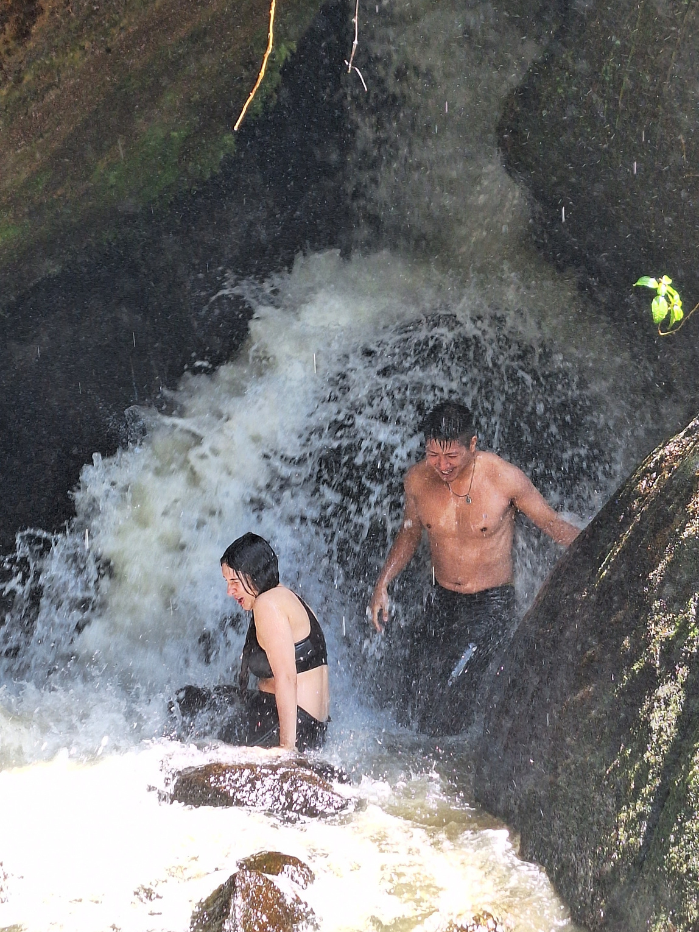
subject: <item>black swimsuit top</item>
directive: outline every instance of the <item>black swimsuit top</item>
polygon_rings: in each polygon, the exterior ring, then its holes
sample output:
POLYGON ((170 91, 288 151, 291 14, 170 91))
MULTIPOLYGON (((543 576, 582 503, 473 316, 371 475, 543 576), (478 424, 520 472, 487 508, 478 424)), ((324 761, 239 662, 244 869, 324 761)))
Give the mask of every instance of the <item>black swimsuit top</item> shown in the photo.
MULTIPOLYGON (((310 626, 310 632, 305 638, 295 644, 296 673, 301 673, 327 664, 327 652, 325 640, 321 627, 315 615, 305 602, 297 596, 308 614, 310 626)), ((243 653, 242 662, 253 675, 259 678, 273 678, 273 673, 266 653, 258 643, 253 615, 248 629, 243 653)))

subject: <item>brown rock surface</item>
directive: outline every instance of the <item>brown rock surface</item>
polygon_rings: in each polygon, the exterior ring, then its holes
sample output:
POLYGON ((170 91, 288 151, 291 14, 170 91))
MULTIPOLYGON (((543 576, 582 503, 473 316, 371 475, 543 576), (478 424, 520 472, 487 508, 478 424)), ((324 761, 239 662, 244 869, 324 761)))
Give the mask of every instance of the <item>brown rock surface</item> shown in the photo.
POLYGON ((241 869, 233 875, 207 898, 199 904, 192 916, 190 927, 191 932, 290 932, 300 926, 316 925, 312 909, 294 892, 283 891, 262 873, 256 870, 241 869))
POLYGON ((517 631, 488 705, 483 747, 474 784, 479 802, 521 831, 521 854, 542 864, 579 921, 592 930, 640 930, 690 932, 699 928, 699 764, 699 417, 681 433, 657 449, 615 495, 560 561, 517 631))
POLYGON ((354 801, 338 792, 330 782, 303 764, 292 761, 280 761, 271 763, 213 763, 183 770, 174 781, 171 800, 194 806, 240 806, 261 809, 281 814, 316 818, 335 815, 353 808, 354 801))
POLYGON ((276 851, 262 851, 239 861, 238 866, 242 869, 257 871, 269 875, 286 877, 304 890, 316 879, 313 871, 299 858, 276 851))

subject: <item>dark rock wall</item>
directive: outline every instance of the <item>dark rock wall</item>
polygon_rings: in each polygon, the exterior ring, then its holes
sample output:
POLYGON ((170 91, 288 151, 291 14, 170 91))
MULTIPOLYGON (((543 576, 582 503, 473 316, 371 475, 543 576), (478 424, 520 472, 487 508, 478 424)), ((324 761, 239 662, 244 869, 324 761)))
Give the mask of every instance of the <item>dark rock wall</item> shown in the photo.
MULTIPOLYGON (((653 329, 649 319, 647 293, 631 296, 631 284, 641 275, 669 274, 679 287, 688 311, 699 299, 699 267, 695 261, 699 244, 699 84, 699 14, 696 3, 685 0, 619 0, 613 4, 593 2, 571 4, 544 56, 531 67, 523 83, 510 95, 499 126, 500 144, 509 170, 526 184, 536 202, 536 238, 550 258, 585 269, 597 289, 602 286, 607 313, 630 330, 639 348, 653 355, 653 329)), ((655 350, 670 354, 666 364, 680 384, 695 367, 696 323, 686 329, 687 340, 655 350)))
POLYGON ((275 106, 240 128, 235 155, 226 161, 221 172, 193 195, 182 197, 165 210, 124 218, 110 245, 92 250, 54 276, 43 279, 6 308, 0 319, 0 464, 4 492, 0 509, 0 553, 12 548, 15 531, 28 526, 55 529, 73 513, 69 491, 76 484, 81 466, 97 451, 108 455, 129 438, 124 410, 135 404, 165 404, 161 389, 174 387, 185 369, 198 362, 217 365, 229 358, 246 336, 248 310, 236 299, 223 297, 210 304, 228 269, 239 275, 263 276, 290 263, 302 249, 343 246, 349 221, 345 203, 346 152, 350 139, 343 87, 343 60, 350 38, 350 18, 344 0, 326 4, 284 68, 275 106))
POLYGON ((485 807, 506 819, 520 831, 523 857, 541 862, 578 919, 592 930, 689 930, 698 928, 699 834, 699 626, 697 619, 699 552, 699 419, 648 458, 569 550, 556 568, 518 630, 492 696, 485 726, 485 743, 476 781, 477 795, 485 807))

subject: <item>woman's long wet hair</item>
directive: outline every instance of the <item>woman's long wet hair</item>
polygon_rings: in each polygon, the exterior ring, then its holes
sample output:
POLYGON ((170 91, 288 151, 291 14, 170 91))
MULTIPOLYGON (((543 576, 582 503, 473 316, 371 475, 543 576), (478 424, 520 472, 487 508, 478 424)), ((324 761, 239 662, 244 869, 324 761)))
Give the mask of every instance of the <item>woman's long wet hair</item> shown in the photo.
POLYGON ((276 554, 265 539, 253 533, 249 532, 232 542, 220 559, 221 566, 226 565, 237 574, 246 590, 252 595, 256 596, 279 585, 278 560, 276 554))

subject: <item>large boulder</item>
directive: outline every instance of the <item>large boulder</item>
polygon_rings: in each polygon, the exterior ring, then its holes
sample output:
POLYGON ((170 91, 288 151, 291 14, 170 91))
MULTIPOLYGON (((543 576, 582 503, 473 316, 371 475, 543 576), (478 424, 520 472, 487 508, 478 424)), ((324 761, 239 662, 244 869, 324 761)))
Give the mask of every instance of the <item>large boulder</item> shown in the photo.
MULTIPOLYGON (((8 64, 0 14, 0 160, 0 435, 7 439, 0 450, 4 494, 0 503, 0 554, 13 550, 16 532, 27 527, 56 530, 75 513, 70 491, 95 450, 106 456, 142 434, 135 405, 168 408, 167 390, 175 388, 185 369, 205 370, 229 360, 246 338, 250 309, 242 298, 228 293, 226 273, 262 278, 291 263, 299 251, 340 247, 349 223, 345 197, 346 155, 351 138, 342 83, 351 22, 345 0, 305 0, 280 4, 274 52, 260 93, 275 88, 233 134, 230 126, 254 81, 267 40, 268 3, 257 0, 151 3, 110 1, 97 4, 41 0, 45 10, 8 64)), ((29 0, 17 0, 13 8, 29 6, 29 0)))
POLYGON ((699 926, 699 625, 697 619, 699 568, 699 417, 681 433, 655 451, 616 494, 559 563, 517 631, 503 669, 490 696, 476 786, 478 801, 521 831, 521 854, 544 865, 557 889, 569 903, 575 917, 591 930, 696 930, 699 926))

